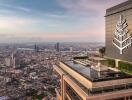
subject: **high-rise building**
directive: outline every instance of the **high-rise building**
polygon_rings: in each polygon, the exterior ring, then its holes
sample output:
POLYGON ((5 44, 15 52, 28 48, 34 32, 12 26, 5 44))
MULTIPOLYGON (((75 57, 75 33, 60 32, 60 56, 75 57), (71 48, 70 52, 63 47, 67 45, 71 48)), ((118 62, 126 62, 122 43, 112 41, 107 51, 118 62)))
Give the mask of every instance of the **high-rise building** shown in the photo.
MULTIPOLYGON (((105 65, 102 65, 101 62, 106 60, 107 59, 96 57, 91 57, 93 58, 83 59, 76 59, 69 61, 63 61, 58 64, 59 65, 54 65, 54 70, 57 74, 60 79, 59 84, 58 82, 58 87, 56 88, 57 100, 132 100, 132 75, 128 73, 123 72, 116 68, 112 68, 105 65)), ((132 0, 128 0, 128 1, 108 9, 107 8, 106 15, 106 57, 112 59, 116 59, 126 61, 132 63, 132 46, 131 48, 132 42, 131 34, 132 32, 132 0)), ((121 64, 122 67, 124 68, 129 65, 128 64, 121 64)), ((129 66, 128 69, 131 70, 131 67, 129 66)))
POLYGON ((58 77, 60 77, 60 83, 57 84, 61 84, 56 88, 57 98, 57 100, 132 100, 132 75, 131 75, 121 72, 116 71, 111 69, 106 66, 100 65, 100 63, 95 64, 91 65, 90 63, 94 63, 87 60, 86 62, 83 58, 82 62, 79 58, 79 60, 70 61, 60 62, 60 64, 54 66, 54 70, 58 73, 58 77))
POLYGON ((73 52, 73 47, 70 47, 70 52, 73 52))
POLYGON ((115 59, 123 61, 132 62, 132 0, 128 0, 128 1, 122 3, 118 5, 113 7, 106 10, 106 17, 105 15, 106 21, 106 57, 110 58, 111 59, 115 59))
POLYGON ((16 68, 16 59, 14 55, 14 51, 11 55, 11 64, 13 68, 16 68))
POLYGON ((5 60, 5 65, 8 67, 12 66, 11 65, 11 58, 10 57, 6 57, 5 60))
POLYGON ((39 48, 38 45, 35 44, 34 48, 35 52, 39 52, 39 48))
POLYGON ((55 45, 55 49, 58 53, 60 50, 60 45, 61 44, 57 43, 55 45))

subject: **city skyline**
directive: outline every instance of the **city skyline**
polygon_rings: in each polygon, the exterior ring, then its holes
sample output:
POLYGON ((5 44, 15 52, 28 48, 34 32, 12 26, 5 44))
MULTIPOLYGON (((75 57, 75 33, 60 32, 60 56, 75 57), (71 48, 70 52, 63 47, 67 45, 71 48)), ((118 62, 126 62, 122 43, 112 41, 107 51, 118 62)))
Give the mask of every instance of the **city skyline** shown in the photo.
POLYGON ((94 42, 104 42, 105 34, 105 30, 104 32, 105 27, 104 20, 105 13, 105 9, 120 3, 127 0, 73 0, 36 0, 5 0, 0 0, 0 35, 1 37, 0 42, 30 42, 28 41, 35 42, 40 42, 44 41, 49 42, 54 42, 58 41, 63 42, 94 42))
POLYGON ((132 0, 0 0, 0 100, 132 100, 132 33, 132 0))

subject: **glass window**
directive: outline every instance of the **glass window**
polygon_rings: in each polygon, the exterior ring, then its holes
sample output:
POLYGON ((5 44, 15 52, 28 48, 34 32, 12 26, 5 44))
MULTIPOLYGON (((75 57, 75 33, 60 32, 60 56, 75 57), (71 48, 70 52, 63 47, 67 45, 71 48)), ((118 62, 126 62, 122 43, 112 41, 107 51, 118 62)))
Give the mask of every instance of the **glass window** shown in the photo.
POLYGON ((71 86, 66 83, 66 93, 70 96, 71 100, 82 100, 82 99, 75 91, 71 86))
POLYGON ((126 98, 122 97, 120 98, 119 98, 107 99, 108 100, 126 100, 124 99, 126 98))

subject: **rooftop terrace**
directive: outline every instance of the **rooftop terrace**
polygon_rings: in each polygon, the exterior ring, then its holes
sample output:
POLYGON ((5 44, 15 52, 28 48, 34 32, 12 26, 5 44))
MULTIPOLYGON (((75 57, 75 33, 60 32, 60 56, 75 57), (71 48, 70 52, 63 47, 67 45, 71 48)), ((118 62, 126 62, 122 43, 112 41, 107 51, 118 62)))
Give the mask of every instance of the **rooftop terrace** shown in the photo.
MULTIPOLYGON (((103 94, 108 92, 119 91, 117 90, 122 91, 120 90, 125 91, 131 91, 132 87, 132 85, 131 81, 127 81, 132 79, 132 76, 128 74, 121 72, 114 71, 109 69, 107 72, 100 73, 102 74, 100 76, 99 73, 93 69, 92 69, 90 65, 88 67, 88 65, 86 66, 81 64, 74 61, 63 61, 65 62, 61 62, 61 64, 57 66, 66 74, 66 75, 82 89, 86 94, 90 95, 101 94, 99 93, 103 94), (87 79, 92 82, 92 87, 88 87, 76 78, 76 76, 72 76, 72 74, 68 72, 66 67, 67 67, 79 74, 87 79), (122 80, 119 79, 124 79, 122 80), (96 87, 95 85, 96 83, 96 87), (65 65, 67 66, 64 66, 65 65), (116 82, 118 83, 115 83, 116 82)), ((85 81, 86 84, 89 84, 87 82, 85 81)))
POLYGON ((117 72, 110 69, 109 69, 106 71, 101 72, 97 72, 97 71, 91 68, 91 65, 87 66, 85 66, 81 64, 77 63, 73 61, 67 61, 63 62, 63 63, 73 70, 77 72, 89 80, 93 82, 105 81, 112 80, 123 79, 128 78, 132 78, 132 75, 127 74, 123 72, 117 72))

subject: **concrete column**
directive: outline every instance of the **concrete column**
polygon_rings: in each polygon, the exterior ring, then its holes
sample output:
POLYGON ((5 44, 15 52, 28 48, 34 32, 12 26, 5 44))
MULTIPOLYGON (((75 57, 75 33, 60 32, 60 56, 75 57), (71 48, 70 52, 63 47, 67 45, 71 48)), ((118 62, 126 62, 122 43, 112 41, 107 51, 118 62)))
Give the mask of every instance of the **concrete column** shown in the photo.
POLYGON ((63 100, 63 74, 61 77, 61 100, 63 100))
MULTIPOLYGON (((62 84, 62 100, 65 100, 66 98, 66 86, 64 78, 63 77, 62 84)), ((64 75, 63 74, 63 76, 64 76, 64 75)))
POLYGON ((115 59, 115 67, 118 68, 119 66, 119 62, 120 60, 119 59, 115 59))

